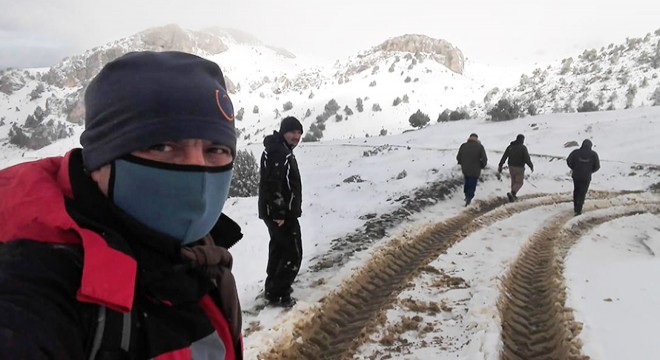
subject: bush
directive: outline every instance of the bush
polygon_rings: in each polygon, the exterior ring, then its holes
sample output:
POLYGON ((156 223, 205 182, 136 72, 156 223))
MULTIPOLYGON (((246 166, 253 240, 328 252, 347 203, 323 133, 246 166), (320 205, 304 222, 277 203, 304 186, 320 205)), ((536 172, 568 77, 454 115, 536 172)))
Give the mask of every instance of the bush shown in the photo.
POLYGON ((405 94, 402 99, 402 102, 405 103, 409 103, 409 98, 407 94, 405 94))
POLYGON ((326 114, 327 113, 330 117, 330 115, 334 115, 340 108, 340 107, 335 99, 331 99, 325 106, 324 109, 326 114))
POLYGON ((259 107, 255 105, 253 108, 253 112, 254 114, 258 114, 259 112, 259 107))
POLYGON ((373 81, 371 81, 369 85, 371 87, 375 87, 377 84, 375 80, 373 81))
POLYGON ((35 100, 41 97, 41 95, 45 90, 43 83, 39 83, 33 90, 30 94, 30 100, 35 100))
POLYGON ((486 113, 491 116, 491 121, 502 121, 514 119, 522 116, 519 104, 515 102, 512 102, 507 99, 500 99, 496 105, 486 113))
POLYGON ((386 136, 388 132, 387 131, 386 129, 382 128, 379 133, 379 136, 386 136))
POLYGON ((530 104, 527 108, 527 112, 530 116, 534 116, 538 114, 538 110, 537 108, 534 104, 530 104))
POLYGON ((465 119, 469 119, 470 117, 468 112, 464 110, 460 109, 456 109, 450 113, 449 118, 450 121, 455 121, 465 119))
POLYGON ((235 116, 236 120, 241 121, 243 119, 244 113, 245 111, 243 107, 241 107, 238 112, 237 112, 235 116))
POLYGON ((599 109, 597 105, 592 101, 584 101, 582 105, 577 108, 577 112, 590 112, 599 111, 599 109))
POLYGON ((302 139, 303 142, 314 142, 318 141, 323 137, 323 133, 316 123, 313 123, 302 139))
POLYGON ((393 104, 391 105, 395 106, 399 105, 402 101, 403 100, 399 97, 397 97, 393 100, 393 104))
POLYGON ((304 118, 307 118, 311 116, 311 109, 308 108, 304 116, 304 118))
POLYGON ((430 121, 430 119, 428 115, 424 113, 423 114, 419 108, 415 113, 411 115, 409 119, 409 123, 415 128, 421 128, 428 124, 430 121))
POLYGON ((343 120, 343 116, 340 114, 336 114, 335 117, 335 122, 341 122, 343 120))
POLYGON ((382 109, 378 103, 374 103, 372 106, 372 111, 377 112, 382 111, 382 109))
POLYGON ((358 112, 363 112, 364 108, 363 104, 363 100, 361 98, 357 98, 356 101, 356 108, 358 112))
POLYGON ((245 197, 256 196, 258 192, 259 180, 259 169, 254 155, 249 150, 239 150, 236 155, 233 165, 233 175, 229 191, 229 197, 245 197))
POLYGON ((650 100, 653 101, 653 106, 660 106, 660 86, 658 86, 655 90, 653 94, 652 93, 651 98, 650 100))
POLYGON ((412 82, 411 81, 411 77, 409 76, 407 76, 404 81, 406 83, 412 82))
POLYGON ((344 109, 345 114, 348 116, 353 115, 353 112, 351 108, 350 108, 346 105, 344 109))
POLYGON ((437 122, 448 122, 450 118, 451 111, 449 109, 445 109, 442 113, 440 113, 438 117, 437 122))
POLYGON ((287 111, 292 109, 293 107, 293 105, 291 101, 288 101, 283 104, 283 111, 287 111))
POLYGON ((630 85, 627 91, 626 96, 626 108, 630 108, 633 106, 633 102, 637 93, 637 86, 633 85, 630 85))

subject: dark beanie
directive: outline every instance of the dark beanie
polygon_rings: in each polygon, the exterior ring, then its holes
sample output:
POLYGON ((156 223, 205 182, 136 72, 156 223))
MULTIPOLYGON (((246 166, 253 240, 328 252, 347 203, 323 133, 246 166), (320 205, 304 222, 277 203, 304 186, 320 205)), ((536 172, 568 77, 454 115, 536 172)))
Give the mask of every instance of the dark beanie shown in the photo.
POLYGON ((518 141, 522 143, 524 141, 525 137, 523 134, 518 134, 516 138, 516 141, 518 141))
POLYGON ((290 116, 285 118, 284 118, 281 123, 279 133, 282 134, 286 133, 286 132, 298 130, 302 133, 303 131, 303 127, 299 120, 294 117, 290 116))
POLYGON ((236 137, 233 106, 226 91, 223 75, 217 64, 194 55, 180 52, 132 52, 108 63, 90 83, 85 94, 85 130, 80 137, 84 164, 87 170, 94 170, 124 155, 162 142, 186 139, 205 139, 231 148, 232 154, 236 153, 236 137))

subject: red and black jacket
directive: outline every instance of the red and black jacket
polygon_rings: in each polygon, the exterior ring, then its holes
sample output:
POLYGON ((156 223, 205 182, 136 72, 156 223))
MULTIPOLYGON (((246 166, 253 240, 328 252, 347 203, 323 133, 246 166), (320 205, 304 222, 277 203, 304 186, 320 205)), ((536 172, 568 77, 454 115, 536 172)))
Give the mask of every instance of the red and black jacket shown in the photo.
MULTIPOLYGON (((205 273, 181 259, 180 246, 176 241, 150 231, 128 217, 112 205, 83 170, 81 152, 75 149, 62 157, 55 157, 19 165, 0 171, 0 359, 193 359, 197 358, 242 359, 242 341, 221 310, 222 297, 216 286, 205 273)), ((228 248, 241 238, 240 227, 223 215, 212 232, 217 244, 228 248)))

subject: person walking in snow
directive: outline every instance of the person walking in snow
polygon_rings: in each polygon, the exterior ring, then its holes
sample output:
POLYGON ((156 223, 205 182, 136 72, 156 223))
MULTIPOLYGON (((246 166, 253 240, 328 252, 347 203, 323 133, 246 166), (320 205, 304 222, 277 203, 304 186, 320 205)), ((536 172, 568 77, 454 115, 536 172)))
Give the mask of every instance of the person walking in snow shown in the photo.
POLYGON ((535 171, 529 155, 527 147, 524 144, 525 135, 519 134, 514 141, 512 141, 505 151, 498 165, 498 174, 502 172, 504 163, 508 158, 508 163, 511 180, 511 191, 506 194, 510 202, 517 200, 517 194, 523 185, 524 181, 525 164, 529 167, 532 172, 535 171))
POLYGON ((567 166, 571 169, 574 186, 573 196, 574 212, 576 216, 581 214, 584 203, 593 173, 600 169, 600 163, 598 154, 592 150, 593 143, 589 139, 585 139, 580 148, 571 152, 567 159, 567 166))
POLYGON ((474 197, 478 181, 481 171, 487 164, 487 156, 484 148, 478 139, 478 135, 474 133, 471 133, 467 141, 460 146, 456 159, 461 168, 464 178, 465 207, 469 205, 474 197))
POLYGON ((231 267, 233 259, 227 249, 242 238, 240 227, 221 213, 229 190, 236 144, 233 109, 220 68, 215 63, 190 54, 178 52, 131 52, 107 64, 89 84, 84 97, 86 110, 85 129, 80 138, 82 149, 73 149, 64 155, 21 164, 0 171, 0 359, 243 359, 241 332, 241 311, 231 267))
POLYGON ((302 213, 301 207, 302 199, 302 184, 298 165, 292 150, 298 145, 303 132, 302 124, 294 117, 286 117, 281 122, 279 131, 265 137, 263 143, 265 147, 260 160, 260 179, 258 205, 259 217, 265 221, 270 237, 268 262, 264 293, 265 299, 272 305, 277 306, 290 307, 295 304, 295 299, 290 295, 293 291, 292 285, 299 271, 302 260, 302 245, 300 225, 298 219, 302 213))

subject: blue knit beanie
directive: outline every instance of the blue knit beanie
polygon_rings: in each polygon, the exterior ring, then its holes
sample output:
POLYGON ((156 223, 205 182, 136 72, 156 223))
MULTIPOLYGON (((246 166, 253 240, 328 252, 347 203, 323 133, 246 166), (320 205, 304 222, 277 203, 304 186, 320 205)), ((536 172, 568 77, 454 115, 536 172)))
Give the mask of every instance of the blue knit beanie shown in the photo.
POLYGON ((85 129, 80 138, 85 168, 92 171, 124 155, 162 142, 186 139, 205 139, 230 147, 234 156, 236 151, 236 137, 233 106, 228 96, 222 72, 217 64, 194 55, 180 52, 133 52, 125 55, 107 64, 91 82, 85 93, 85 129))

